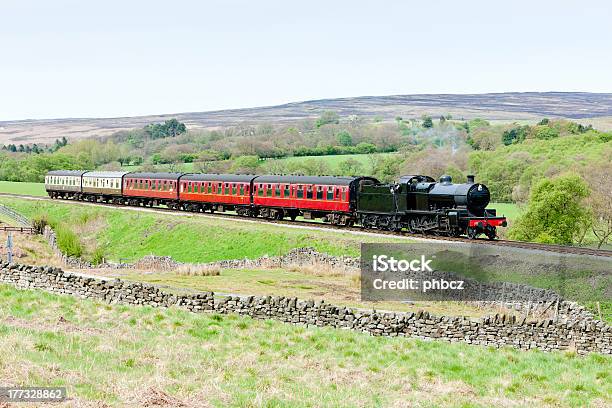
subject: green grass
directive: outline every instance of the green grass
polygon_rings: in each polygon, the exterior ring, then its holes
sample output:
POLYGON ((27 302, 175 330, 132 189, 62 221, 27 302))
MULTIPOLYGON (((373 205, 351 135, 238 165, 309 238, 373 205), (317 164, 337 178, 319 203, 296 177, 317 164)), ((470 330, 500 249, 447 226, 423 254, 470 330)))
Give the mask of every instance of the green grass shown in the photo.
POLYGON ((44 183, 17 182, 0 181, 0 193, 6 193, 26 195, 41 196, 48 196, 45 190, 44 183))
MULTIPOLYGON (((177 170, 172 171, 183 172, 194 172, 194 163, 178 163, 172 166, 177 170)), ((121 171, 130 171, 134 172, 139 171, 143 167, 140 165, 125 165, 121 167, 121 171)), ((161 172, 168 171, 170 164, 158 164, 153 166, 157 171, 161 172)))
POLYGON ((490 203, 487 208, 497 209, 497 216, 505 216, 511 222, 517 219, 522 213, 523 209, 514 203, 490 203))
POLYGON ((360 333, 329 328, 309 328, 233 315, 193 314, 176 309, 156 309, 148 307, 111 306, 91 301, 33 291, 18 290, 0 285, 0 376, 7 383, 67 387, 70 407, 98 401, 115 406, 145 406, 150 399, 163 392, 189 406, 199 402, 215 406, 433 406, 466 407, 497 406, 604 406, 612 404, 611 357, 594 354, 581 358, 572 353, 523 351, 506 348, 498 349, 418 339, 373 337, 360 333))
MULTIPOLYGON (((336 155, 312 156, 299 156, 276 159, 269 159, 265 161, 269 163, 276 160, 280 162, 289 163, 296 163, 308 160, 320 160, 329 166, 329 169, 332 174, 340 174, 339 165, 342 162, 350 158, 361 164, 362 168, 361 173, 368 174, 371 172, 371 156, 390 157, 397 156, 397 153, 375 153, 373 154, 358 154, 336 155)), ((176 165, 177 171, 187 172, 194 172, 194 163, 180 163, 176 165)), ((136 171, 142 166, 123 166, 122 169, 126 171, 136 171)), ((167 164, 160 164, 153 166, 161 171, 169 169, 167 164)))
MULTIPOLYGON (((101 208, 67 202, 47 202, 1 197, 0 202, 31 218, 44 214, 50 222, 72 230, 82 241, 86 255, 93 257, 94 252, 102 248, 107 259, 116 260, 122 259, 136 260, 148 255, 171 256, 178 261, 199 263, 227 259, 257 258, 266 255, 274 256, 286 253, 297 247, 312 247, 319 251, 334 255, 358 256, 363 236, 336 232, 301 229, 263 223, 252 223, 243 221, 203 217, 191 215, 171 215, 120 209, 101 208)), ((367 237, 367 242, 406 242, 396 238, 367 237)))
POLYGON ((315 156, 307 156, 289 157, 277 160, 284 162, 291 163, 300 162, 306 160, 319 160, 327 164, 332 172, 335 174, 339 174, 339 164, 348 159, 352 159, 361 164, 362 168, 361 173, 368 174, 371 172, 371 162, 370 160, 371 156, 390 157, 397 156, 397 153, 377 153, 373 154, 359 154, 337 155, 315 156))

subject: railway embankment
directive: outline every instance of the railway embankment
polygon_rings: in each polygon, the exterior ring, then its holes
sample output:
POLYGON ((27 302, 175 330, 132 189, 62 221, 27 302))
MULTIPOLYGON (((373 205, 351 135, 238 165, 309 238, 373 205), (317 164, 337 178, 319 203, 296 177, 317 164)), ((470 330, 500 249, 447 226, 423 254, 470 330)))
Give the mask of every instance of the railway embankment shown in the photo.
POLYGON ((612 354, 612 327, 601 321, 596 320, 578 304, 564 301, 558 306, 557 319, 530 319, 501 314, 476 318, 437 316, 424 311, 410 312, 382 312, 341 307, 323 302, 278 296, 221 296, 211 292, 176 294, 152 285, 80 276, 66 272, 58 268, 0 263, 0 282, 23 289, 35 289, 115 304, 142 305, 154 307, 180 307, 196 313, 206 312, 229 313, 250 316, 257 319, 273 319, 288 323, 353 330, 377 336, 406 337, 441 340, 497 347, 508 346, 520 349, 539 349, 545 351, 572 350, 582 354, 593 353, 612 354))

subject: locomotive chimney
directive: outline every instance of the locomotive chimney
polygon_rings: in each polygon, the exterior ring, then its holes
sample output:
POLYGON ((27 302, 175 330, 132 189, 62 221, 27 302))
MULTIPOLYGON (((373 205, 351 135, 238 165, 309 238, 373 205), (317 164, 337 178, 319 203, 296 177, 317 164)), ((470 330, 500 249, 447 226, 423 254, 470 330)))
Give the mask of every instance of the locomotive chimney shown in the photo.
POLYGON ((467 183, 472 184, 474 184, 475 180, 475 176, 473 175, 467 175, 467 183))

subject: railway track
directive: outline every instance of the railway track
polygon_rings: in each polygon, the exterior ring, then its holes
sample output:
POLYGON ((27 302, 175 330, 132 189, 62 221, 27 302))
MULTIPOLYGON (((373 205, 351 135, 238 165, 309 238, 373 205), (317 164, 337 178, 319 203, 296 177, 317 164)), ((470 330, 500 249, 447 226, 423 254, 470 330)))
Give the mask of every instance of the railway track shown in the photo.
MULTIPOLYGON (((412 238, 433 241, 441 241, 494 246, 501 246, 543 251, 564 254, 585 255, 612 258, 612 251, 601 249, 526 242, 506 240, 489 240, 485 238, 472 239, 456 237, 449 237, 432 235, 414 234, 406 232, 397 232, 373 230, 365 230, 359 227, 344 227, 315 222, 299 220, 292 221, 284 220, 271 220, 260 218, 248 218, 232 213, 203 213, 183 211, 178 213, 188 215, 196 215, 223 219, 242 220, 251 222, 268 223, 289 226, 301 225, 305 227, 338 231, 349 231, 369 235, 374 235, 412 238)), ((129 209, 172 214, 177 214, 176 210, 158 207, 133 207, 122 205, 94 202, 67 200, 52 200, 50 197, 1 193, 0 196, 46 201, 53 201, 77 204, 125 209, 129 209)))

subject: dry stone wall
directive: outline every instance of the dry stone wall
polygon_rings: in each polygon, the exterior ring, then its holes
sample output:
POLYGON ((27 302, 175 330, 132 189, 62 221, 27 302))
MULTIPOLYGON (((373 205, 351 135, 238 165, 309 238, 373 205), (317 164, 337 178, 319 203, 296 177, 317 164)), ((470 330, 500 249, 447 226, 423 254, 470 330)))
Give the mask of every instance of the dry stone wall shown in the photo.
POLYGON ((208 292, 186 295, 178 295, 163 291, 152 285, 137 283, 130 283, 119 280, 107 280, 84 277, 66 272, 58 268, 46 266, 34 266, 4 263, 0 263, 0 283, 6 283, 21 289, 39 289, 54 293, 63 294, 98 300, 113 304, 147 305, 154 307, 162 307, 179 306, 194 312, 214 309, 214 302, 213 293, 208 292))
POLYGON ((304 248, 296 248, 284 255, 271 257, 267 256, 255 259, 227 260, 223 260, 207 264, 208 266, 217 267, 224 269, 241 269, 286 267, 289 266, 313 266, 311 265, 324 266, 338 270, 349 270, 358 273, 360 268, 360 259, 358 258, 343 256, 335 256, 317 252, 314 248, 308 247, 304 248))
MULTIPOLYGON (((274 319, 289 323, 354 330, 377 336, 412 337, 499 347, 510 346, 521 349, 560 350, 575 350, 581 354, 592 352, 612 354, 612 328, 603 322, 595 320, 547 319, 534 321, 501 314, 478 319, 459 317, 435 316, 425 311, 413 312, 380 312, 348 308, 310 300, 281 297, 232 296, 226 297, 216 296, 211 292, 183 295, 172 294, 152 285, 125 282, 118 280, 104 280, 70 274, 57 268, 0 263, 0 282, 24 289, 40 289, 51 292, 88 298, 106 302, 159 307, 177 306, 194 312, 215 311, 219 313, 234 313, 260 319, 274 319)), ((582 308, 565 301, 561 308, 582 308)))

